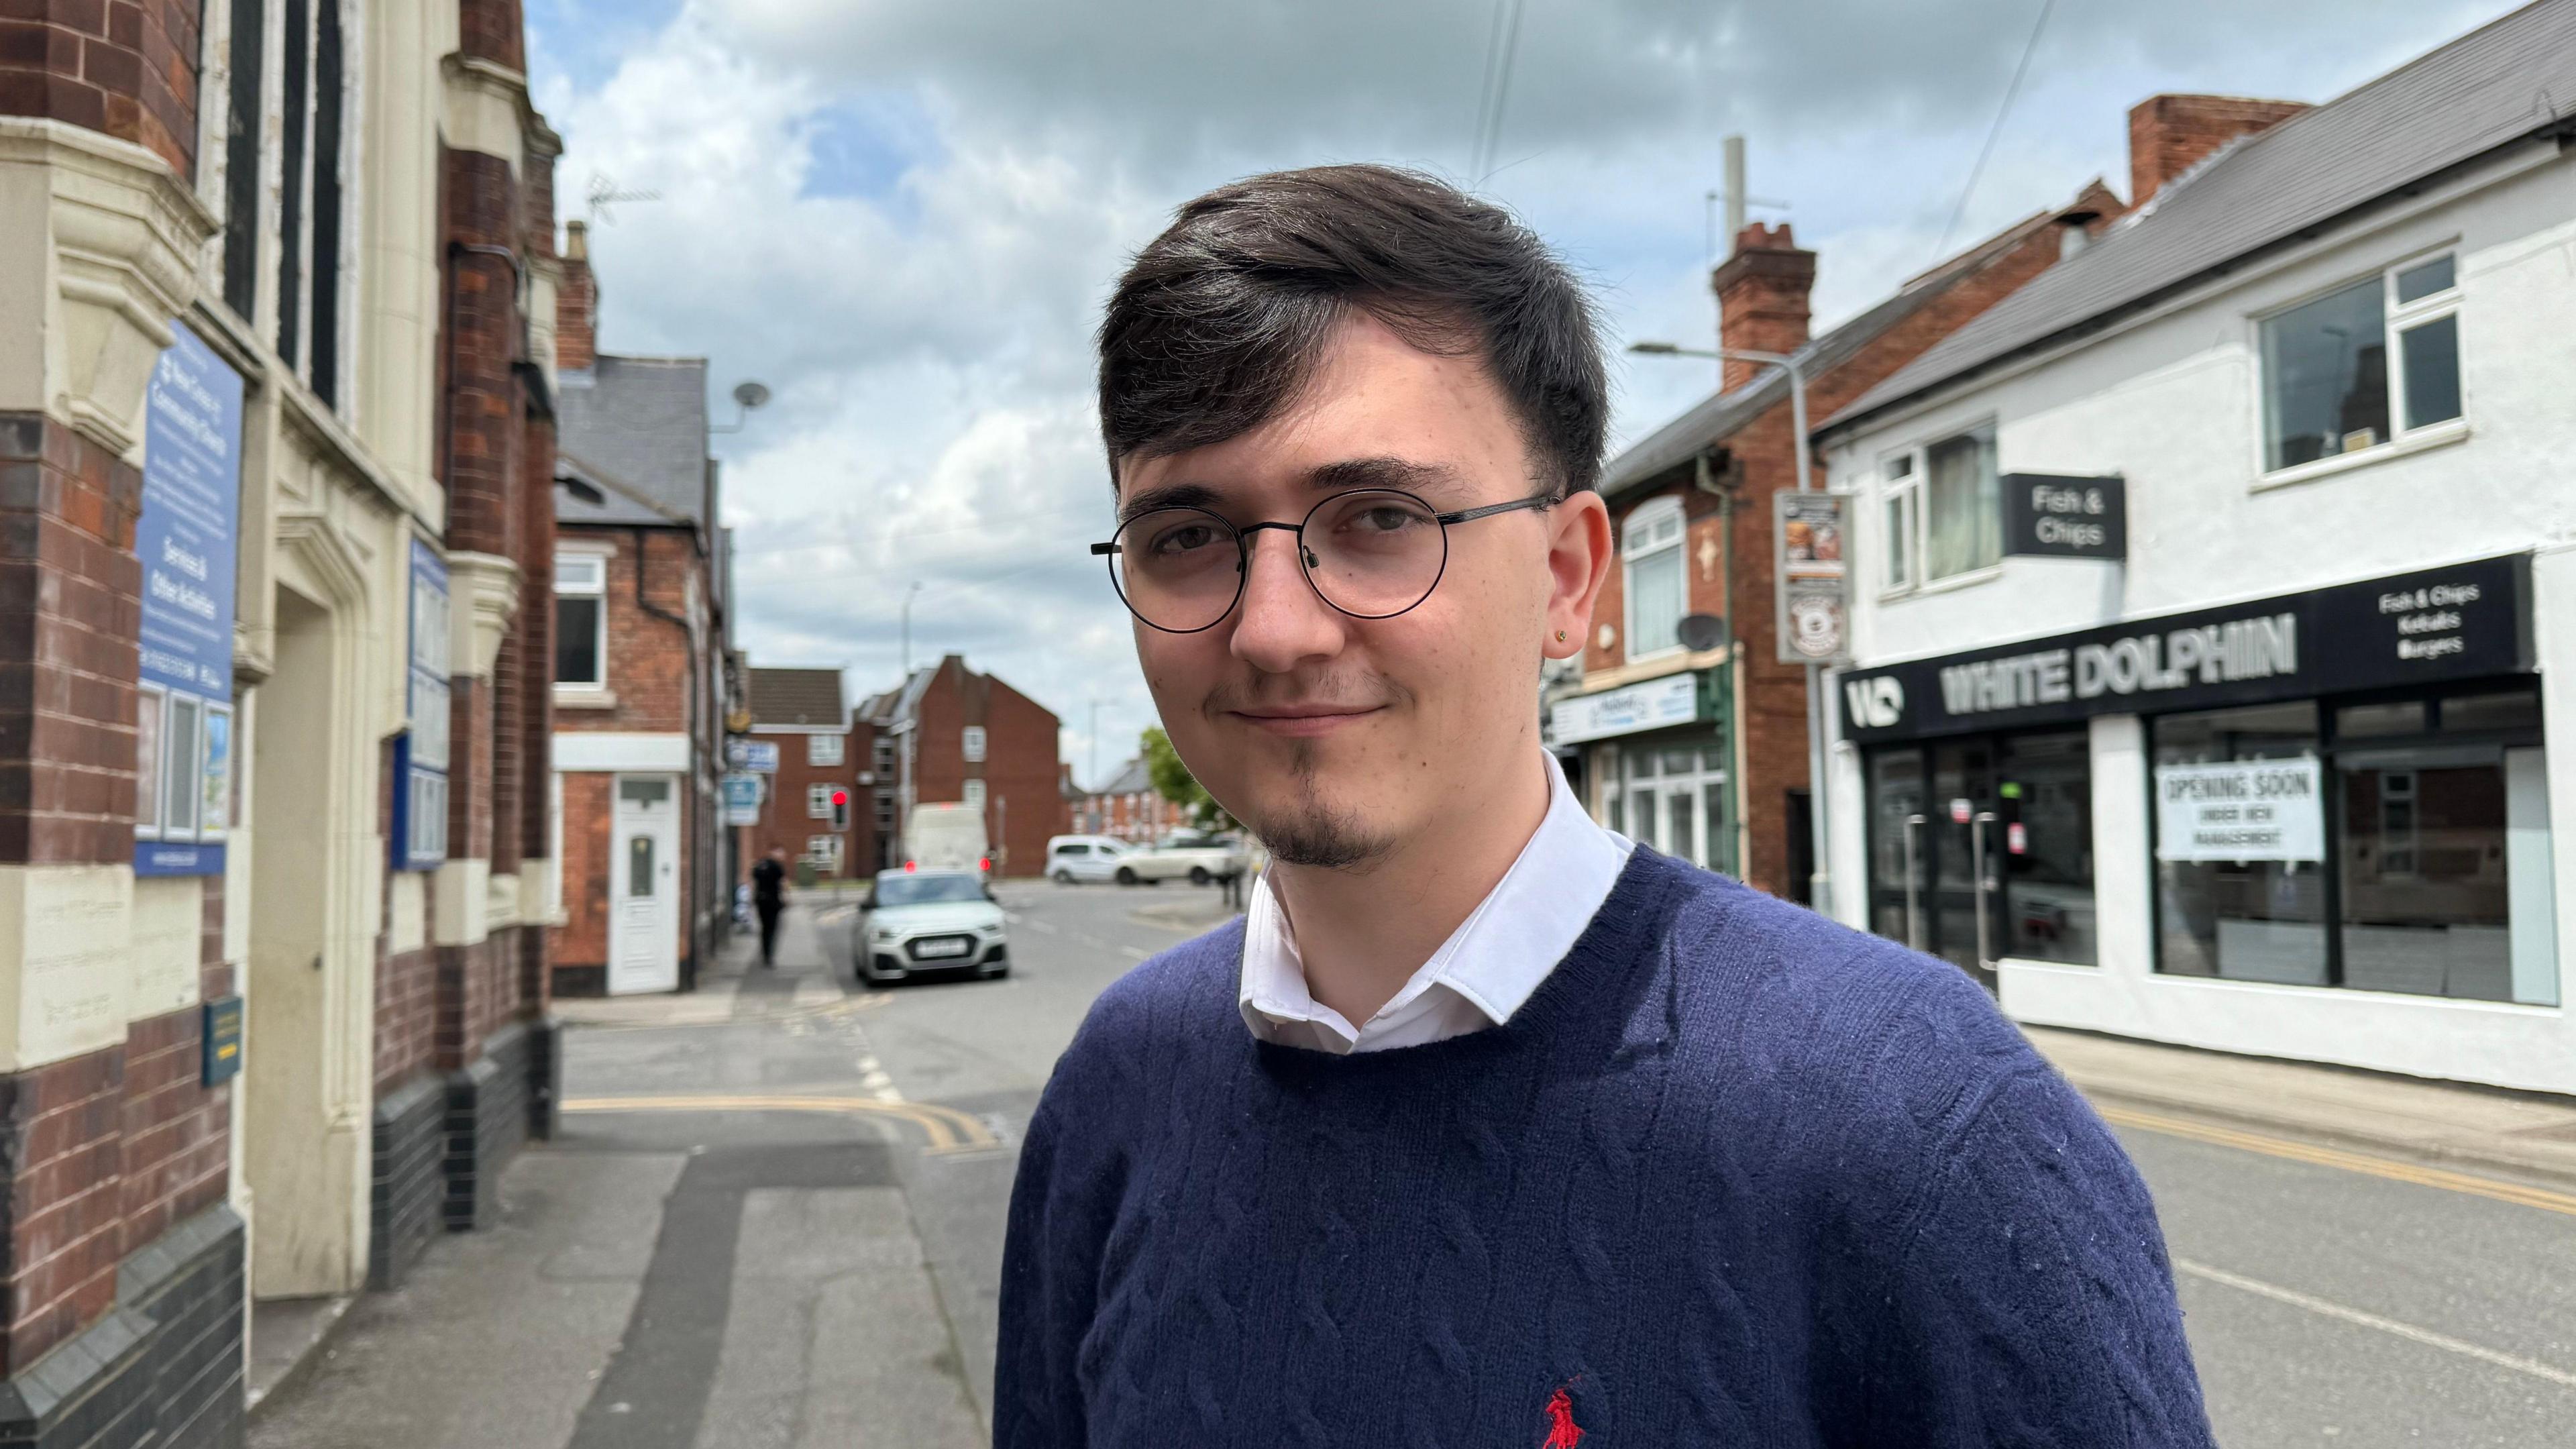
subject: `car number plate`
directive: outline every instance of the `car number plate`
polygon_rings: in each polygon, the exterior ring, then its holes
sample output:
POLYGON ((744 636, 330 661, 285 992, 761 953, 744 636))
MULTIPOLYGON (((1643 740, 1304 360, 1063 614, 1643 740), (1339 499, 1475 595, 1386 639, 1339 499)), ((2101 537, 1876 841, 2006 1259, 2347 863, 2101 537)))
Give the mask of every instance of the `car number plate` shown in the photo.
POLYGON ((969 948, 968 943, 962 940, 944 939, 919 942, 913 949, 913 954, 918 958, 952 957, 965 955, 969 948))

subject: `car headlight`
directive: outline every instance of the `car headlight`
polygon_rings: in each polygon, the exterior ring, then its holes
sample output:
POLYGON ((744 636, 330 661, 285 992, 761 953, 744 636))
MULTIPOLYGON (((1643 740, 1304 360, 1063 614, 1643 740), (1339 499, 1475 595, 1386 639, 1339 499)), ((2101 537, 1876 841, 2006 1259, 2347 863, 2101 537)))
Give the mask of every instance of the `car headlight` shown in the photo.
POLYGON ((998 936, 1004 933, 1004 923, 1002 919, 996 918, 980 924, 976 928, 979 934, 991 936, 998 936))
POLYGON ((870 936, 873 941, 881 943, 889 943, 900 939, 900 931, 893 926, 880 924, 872 926, 870 936))

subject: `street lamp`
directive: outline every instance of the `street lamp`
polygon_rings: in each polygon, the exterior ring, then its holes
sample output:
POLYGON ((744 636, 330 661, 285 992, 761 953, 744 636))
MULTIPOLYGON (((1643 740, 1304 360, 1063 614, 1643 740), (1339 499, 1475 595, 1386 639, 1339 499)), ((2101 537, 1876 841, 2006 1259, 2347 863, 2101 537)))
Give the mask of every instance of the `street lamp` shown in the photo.
MULTIPOLYGON (((1824 737, 1822 666, 1812 661, 1805 663, 1808 750, 1811 780, 1811 900, 1817 912, 1831 914, 1826 743, 1824 737)), ((1798 492, 1813 492, 1805 382, 1802 367, 1794 356, 1758 350, 1721 347, 1714 349, 1687 348, 1669 341, 1633 342, 1627 350, 1636 355, 1744 361, 1782 369, 1789 377, 1798 492)))

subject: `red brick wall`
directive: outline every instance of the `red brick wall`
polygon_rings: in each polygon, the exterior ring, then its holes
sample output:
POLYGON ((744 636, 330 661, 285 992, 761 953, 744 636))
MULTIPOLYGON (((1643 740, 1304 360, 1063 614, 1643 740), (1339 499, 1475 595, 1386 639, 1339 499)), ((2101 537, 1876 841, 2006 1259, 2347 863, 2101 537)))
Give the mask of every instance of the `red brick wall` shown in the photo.
POLYGON ((606 773, 579 772, 563 775, 563 830, 561 872, 564 924, 550 931, 552 958, 557 966, 600 967, 606 964, 608 944, 606 911, 609 897, 609 828, 614 776, 606 773))
POLYGON ((522 13, 518 0, 459 0, 460 53, 470 57, 489 60, 516 72, 526 70, 522 13))
POLYGON ((1045 842, 1058 824, 1059 726, 1058 718, 996 677, 974 673, 957 655, 947 657, 921 700, 914 764, 915 798, 920 804, 962 801, 968 777, 985 781, 987 836, 1008 852, 995 865, 998 874, 1031 877, 1043 874, 1045 842), (971 766, 963 757, 963 728, 980 724, 986 729, 986 760, 971 766), (1013 802, 1005 812, 995 804, 1004 798, 1013 802))
POLYGON ((141 492, 141 473, 70 429, 40 414, 0 414, 0 863, 121 862, 131 860, 140 569, 131 551, 141 492))
POLYGON ((143 145, 162 157, 180 177, 193 179, 197 127, 201 0, 9 0, 0 6, 0 114, 52 118, 143 145))
POLYGON ((2310 108, 2307 103, 2206 95, 2164 94, 2140 102, 2129 112, 2129 139, 2133 206, 2145 202, 2165 185, 2239 135, 2255 134, 2310 108))
POLYGON ((845 752, 841 765, 815 765, 808 762, 810 735, 754 732, 753 738, 779 747, 779 771, 769 780, 770 794, 757 825, 750 832, 752 849, 740 863, 746 880, 750 868, 773 847, 785 850, 791 863, 805 854, 809 838, 834 833, 829 818, 813 818, 808 812, 808 788, 819 785, 846 791, 850 798, 850 827, 842 832, 843 876, 854 879, 874 872, 872 860, 863 859, 862 842, 872 852, 872 790, 857 786, 856 775, 868 767, 863 749, 846 730, 840 737, 845 752))
MULTIPOLYGON (((1773 229, 1758 221, 1739 233, 1735 251, 1711 274, 1720 302, 1722 347, 1789 354, 1809 338, 1809 296, 1816 269, 1816 254, 1796 247, 1790 224, 1784 223, 1773 229)), ((1729 391, 1742 386, 1764 369, 1758 362, 1729 359, 1722 364, 1723 387, 1729 391)))
POLYGON ((596 319, 599 296, 596 278, 587 255, 586 224, 581 218, 566 222, 567 243, 564 255, 563 277, 557 291, 556 344, 558 369, 579 370, 592 368, 596 360, 596 319))
POLYGON ((116 1266, 122 1254, 121 1138, 125 1053, 120 1046, 40 1067, 0 1081, 0 1141, 10 1165, 6 1246, 8 1280, 4 1367, 13 1375, 113 1306, 116 1266))

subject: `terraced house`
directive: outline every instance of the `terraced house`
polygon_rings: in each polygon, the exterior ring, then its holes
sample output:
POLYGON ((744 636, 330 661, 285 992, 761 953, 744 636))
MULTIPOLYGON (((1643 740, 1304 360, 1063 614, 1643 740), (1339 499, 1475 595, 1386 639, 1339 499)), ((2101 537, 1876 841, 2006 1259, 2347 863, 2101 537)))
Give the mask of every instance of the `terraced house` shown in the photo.
POLYGON ((500 1162, 549 1119, 542 902, 548 898, 546 611, 521 608, 522 580, 549 570, 554 136, 527 102, 519 7, 507 0, 121 0, 9 8, 0 30, 0 422, 0 980, 0 1166, 12 1207, 0 1245, 0 1442, 91 1445, 239 1443, 246 1339, 283 1321, 264 1307, 397 1281, 433 1232, 485 1222, 500 1162))

